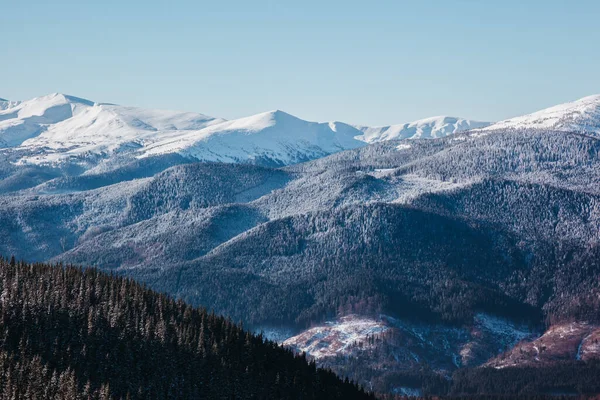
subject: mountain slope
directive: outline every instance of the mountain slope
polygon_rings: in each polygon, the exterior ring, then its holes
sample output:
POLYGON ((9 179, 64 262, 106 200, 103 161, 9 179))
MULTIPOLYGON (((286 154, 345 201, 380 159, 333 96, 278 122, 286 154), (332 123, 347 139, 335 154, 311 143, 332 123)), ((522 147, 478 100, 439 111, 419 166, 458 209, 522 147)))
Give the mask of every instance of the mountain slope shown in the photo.
POLYGON ((144 109, 97 103, 67 95, 53 94, 18 103, 1 102, 0 119, 0 146, 6 149, 4 153, 21 165, 58 165, 70 163, 89 169, 109 159, 122 158, 133 159, 166 154, 179 154, 196 160, 288 164, 315 158, 345 149, 363 146, 364 142, 353 138, 362 132, 344 123, 314 123, 305 121, 280 111, 274 111, 232 121, 226 121, 200 114, 144 109))
POLYGON ((19 104, 21 102, 17 101, 11 101, 6 99, 0 98, 0 111, 5 110, 9 108, 13 107, 19 104))
POLYGON ((487 127, 490 123, 445 116, 439 116, 415 121, 410 123, 379 127, 372 127, 356 126, 364 134, 359 138, 368 143, 372 143, 390 140, 413 139, 430 139, 439 138, 473 129, 487 127))
POLYGON ((406 124, 375 128, 357 127, 340 122, 319 123, 306 121, 278 110, 230 121, 195 113, 145 109, 98 103, 72 96, 55 93, 22 102, 0 101, 0 149, 11 163, 28 167, 36 165, 57 170, 63 175, 117 168, 136 159, 176 154, 185 158, 200 161, 241 162, 269 165, 287 165, 317 158, 347 149, 362 147, 365 143, 406 138, 437 138, 488 124, 450 117, 437 117, 406 124))
POLYGON ((4 147, 15 148, 19 151, 19 162, 24 163, 44 164, 72 159, 84 158, 90 154, 98 156, 119 151, 133 150, 148 143, 175 135, 181 130, 197 130, 221 120, 199 114, 156 110, 150 110, 106 104, 100 104, 70 96, 59 94, 53 94, 20 103, 16 106, 0 112, 0 143, 4 143, 4 147))
POLYGON ((278 110, 219 124, 197 132, 193 132, 174 139, 163 140, 151 146, 143 154, 151 155, 175 152, 180 152, 200 160, 229 162, 250 161, 262 159, 285 165, 316 158, 346 149, 356 148, 365 144, 353 138, 361 133, 349 125, 339 123, 315 123, 305 121, 278 110))
POLYGON ((599 136, 600 134, 600 95, 593 95, 571 102, 558 105, 526 115, 513 118, 493 124, 482 130, 524 129, 531 129, 561 131, 578 132, 599 136))
POLYGON ((50 95, 22 102, 16 106, 10 107, 0 112, 0 143, 5 147, 13 147, 18 146, 28 139, 36 136, 42 132, 45 126, 58 123, 72 117, 83 109, 92 105, 89 101, 73 97, 56 94, 50 95))
MULTIPOLYGON (((244 165, 190 164, 173 167, 155 176, 87 190, 76 181, 55 186, 55 195, 47 183, 25 193, 1 196, 2 252, 39 260, 55 257, 59 260, 111 268, 149 282, 159 288, 224 312, 260 323, 279 314, 281 321, 310 321, 323 312, 335 312, 337 299, 325 297, 326 290, 339 290, 346 302, 343 287, 360 284, 333 277, 332 271, 381 264, 382 282, 362 280, 363 287, 374 284, 360 296, 376 295, 379 306, 389 301, 385 274, 418 278, 419 274, 402 272, 413 247, 424 249, 415 261, 427 271, 437 264, 460 268, 457 276, 476 282, 489 277, 493 290, 522 304, 523 310, 531 306, 555 319, 573 315, 577 303, 580 315, 594 315, 593 287, 577 263, 588 263, 592 275, 597 267, 585 260, 593 259, 600 228, 598 189, 600 142, 594 138, 577 134, 504 132, 486 136, 468 135, 430 141, 416 140, 401 148, 397 142, 384 142, 281 169, 244 165), (497 257, 505 263, 490 271, 476 267, 484 261, 471 259, 469 268, 447 261, 456 250, 448 248, 444 254, 424 250, 439 242, 457 243, 477 249, 476 237, 490 235, 501 249, 498 254, 514 254, 514 258, 497 257), (261 312, 247 310, 254 294, 266 286, 281 299, 255 307, 261 312), (457 219, 466 222, 460 239, 439 228, 457 219), (229 285, 224 299, 212 295, 213 279, 229 285), (413 239, 397 225, 401 220, 414 227, 413 239), (297 294, 298 299, 289 310, 277 309, 297 294), (332 257, 329 275, 317 265, 332 257), (524 271, 530 280, 519 281, 516 276, 524 271), (322 288, 314 283, 322 278, 330 282, 322 288), (422 213, 409 212, 401 206, 415 208, 422 213), (467 236, 468 229, 475 229, 476 235, 467 236), (344 255, 337 252, 345 246, 349 246, 344 255)), ((439 316, 451 319, 458 315, 425 297, 417 301, 439 316)), ((405 295, 423 286, 401 287, 405 295)), ((467 317, 477 311, 465 306, 462 310, 467 317)), ((437 278, 427 284, 437 285, 437 278)))
POLYGON ((230 321, 151 291, 129 280, 106 275, 97 271, 8 262, 2 258, 0 262, 0 338, 0 398, 90 398, 97 399, 120 398, 158 399, 162 398, 185 399, 209 398, 364 399, 373 398, 351 383, 343 382, 332 373, 321 369, 273 343, 244 331, 230 321))

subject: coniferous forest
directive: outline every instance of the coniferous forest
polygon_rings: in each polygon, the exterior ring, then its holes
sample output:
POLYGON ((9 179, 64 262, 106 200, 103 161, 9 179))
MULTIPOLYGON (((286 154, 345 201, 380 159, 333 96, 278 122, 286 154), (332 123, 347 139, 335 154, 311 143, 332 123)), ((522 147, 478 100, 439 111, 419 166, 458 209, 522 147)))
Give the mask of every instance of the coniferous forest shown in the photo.
POLYGON ((318 368, 302 355, 296 355, 261 337, 251 334, 232 321, 152 291, 129 279, 108 275, 97 270, 17 262, 0 259, 0 399, 44 399, 49 398, 72 399, 200 399, 204 398, 243 399, 285 398, 310 399, 366 399, 374 397, 347 380, 341 380, 332 372, 318 368))

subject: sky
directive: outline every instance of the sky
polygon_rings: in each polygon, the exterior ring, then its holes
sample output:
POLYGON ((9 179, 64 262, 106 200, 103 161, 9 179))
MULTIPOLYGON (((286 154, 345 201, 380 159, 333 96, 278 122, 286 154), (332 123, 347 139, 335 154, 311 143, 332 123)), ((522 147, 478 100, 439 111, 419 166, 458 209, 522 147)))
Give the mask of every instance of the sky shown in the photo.
POLYGON ((19 100, 56 92, 69 94, 99 102, 197 112, 232 119, 279 108, 309 121, 337 120, 355 124, 380 125, 406 122, 439 114, 489 121, 500 120, 600 92, 600 1, 516 0, 312 1, 221 0, 209 1, 98 0, 94 1, 0 0, 0 97, 19 100))

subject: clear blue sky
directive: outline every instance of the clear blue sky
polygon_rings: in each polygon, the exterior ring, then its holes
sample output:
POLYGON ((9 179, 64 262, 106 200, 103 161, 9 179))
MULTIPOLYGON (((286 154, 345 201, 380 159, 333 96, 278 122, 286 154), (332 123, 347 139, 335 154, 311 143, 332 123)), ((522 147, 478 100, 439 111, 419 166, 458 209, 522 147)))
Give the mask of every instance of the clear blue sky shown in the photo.
POLYGON ((278 108, 308 120, 332 120, 375 125, 405 122, 429 116, 445 114, 483 120, 498 120, 600 92, 600 1, 517 0, 361 1, 249 1, 245 0, 185 1, 41 0, 18 1, 0 0, 0 98, 24 99, 53 92, 67 93, 97 101, 149 107, 196 111, 228 119, 278 108))

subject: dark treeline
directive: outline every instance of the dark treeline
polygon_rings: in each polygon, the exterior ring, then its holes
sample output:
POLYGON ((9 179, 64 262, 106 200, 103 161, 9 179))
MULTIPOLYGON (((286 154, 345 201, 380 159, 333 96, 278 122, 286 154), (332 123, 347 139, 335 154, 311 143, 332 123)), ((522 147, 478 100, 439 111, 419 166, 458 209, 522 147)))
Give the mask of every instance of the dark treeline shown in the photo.
MULTIPOLYGON (((408 389, 425 396, 459 399, 464 398, 499 398, 538 399, 551 397, 552 399, 567 398, 573 399, 594 397, 600 399, 600 360, 582 360, 560 361, 535 365, 500 368, 486 367, 463 367, 451 372, 442 372, 434 365, 429 365, 424 361, 419 367, 413 364, 412 368, 405 368, 411 361, 403 360, 405 367, 399 367, 379 354, 368 355, 364 353, 347 357, 344 361, 341 356, 327 361, 326 366, 344 376, 351 376, 366 387, 380 393, 397 393, 400 388, 408 389)), ((394 352, 388 342, 382 341, 370 352, 386 351, 396 356, 399 352, 394 352)))
POLYGON ((95 270, 22 263, 0 259, 0 399, 62 398, 66 399, 151 398, 250 398, 254 399, 271 398, 333 399, 374 398, 348 380, 342 381, 332 372, 316 368, 315 364, 258 336, 252 335, 231 321, 150 290, 128 279, 108 275, 95 270))
POLYGON ((548 395, 585 396, 600 395, 600 364, 598 360, 584 362, 574 360, 569 362, 561 362, 556 364, 536 367, 522 367, 498 369, 492 368, 478 368, 457 370, 453 375, 451 394, 465 396, 482 395, 497 395, 531 397, 542 394, 548 395))
POLYGON ((342 370, 361 381, 369 381, 377 391, 389 393, 378 397, 382 399, 398 399, 406 397, 391 395, 400 387, 412 388, 428 399, 537 399, 600 399, 600 360, 578 361, 573 360, 539 366, 521 367, 512 367, 500 369, 488 367, 462 368, 457 370, 450 376, 445 376, 424 366, 410 370, 370 370, 367 365, 352 372, 352 363, 343 364, 338 370, 342 370))
POLYGON ((398 382, 414 387, 421 388, 421 392, 429 396, 441 396, 446 399, 539 399, 552 398, 553 400, 565 398, 573 399, 584 398, 600 398, 600 361, 571 361, 536 367, 519 367, 498 369, 486 367, 460 369, 454 372, 450 380, 421 371, 405 372, 394 377, 394 382, 398 382))

